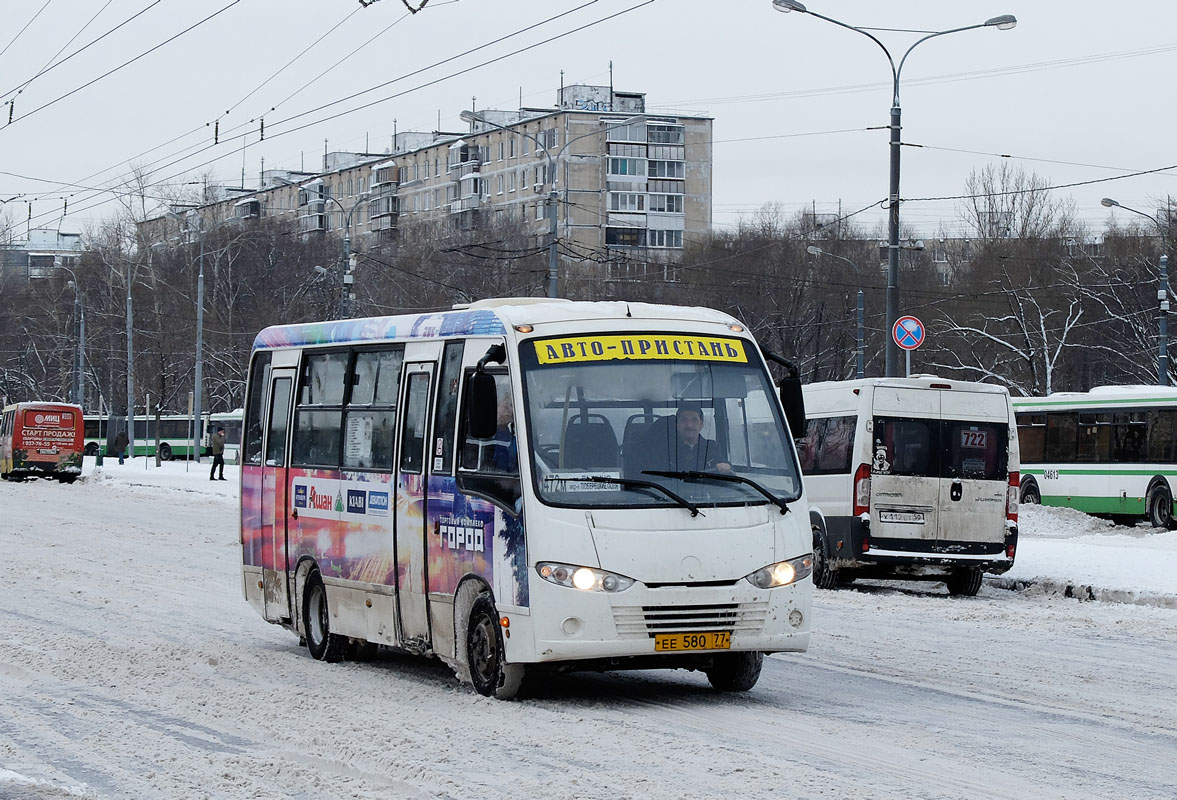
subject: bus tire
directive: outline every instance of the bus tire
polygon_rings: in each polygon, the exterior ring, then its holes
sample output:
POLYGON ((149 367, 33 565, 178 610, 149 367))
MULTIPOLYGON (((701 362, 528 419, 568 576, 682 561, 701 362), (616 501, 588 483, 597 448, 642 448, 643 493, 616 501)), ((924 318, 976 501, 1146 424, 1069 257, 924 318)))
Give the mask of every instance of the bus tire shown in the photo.
POLYGON ((718 655, 714 658, 713 665, 704 672, 715 690, 726 692, 741 692, 751 690, 758 681, 762 668, 764 657, 763 652, 738 652, 718 655))
POLYGON ((84 451, 84 455, 88 457, 96 457, 98 453, 99 448, 97 443, 91 442, 85 446, 84 451))
POLYGON ((813 568, 812 575, 814 586, 821 589, 835 589, 839 584, 839 571, 830 565, 828 545, 825 540, 825 534, 820 522, 814 521, 812 525, 813 539, 813 568))
POLYGON ((169 444, 165 442, 160 444, 159 453, 161 460, 166 461, 170 461, 172 458, 172 450, 169 444))
POLYGON ((1167 483, 1160 481, 1150 488, 1147 498, 1147 506, 1148 519, 1153 527, 1169 529, 1173 526, 1172 495, 1167 483))
POLYGON ((328 662, 339 662, 347 652, 348 638, 331 633, 329 622, 329 611, 326 590, 319 571, 315 569, 308 574, 303 593, 303 610, 304 634, 309 652, 317 660, 328 662))
POLYGON ((479 694, 505 700, 514 698, 521 687, 525 669, 523 665, 506 663, 503 634, 493 596, 490 591, 483 591, 477 596, 471 608, 467 627, 465 647, 472 685, 479 694))
POLYGON ((1020 504, 1025 505, 1037 505, 1041 504, 1041 496, 1040 491, 1036 483, 1033 479, 1027 479, 1022 482, 1021 491, 1020 504))
POLYGON ((944 579, 949 594, 953 596, 971 597, 976 596, 982 583, 983 571, 977 568, 959 568, 954 570, 944 579))

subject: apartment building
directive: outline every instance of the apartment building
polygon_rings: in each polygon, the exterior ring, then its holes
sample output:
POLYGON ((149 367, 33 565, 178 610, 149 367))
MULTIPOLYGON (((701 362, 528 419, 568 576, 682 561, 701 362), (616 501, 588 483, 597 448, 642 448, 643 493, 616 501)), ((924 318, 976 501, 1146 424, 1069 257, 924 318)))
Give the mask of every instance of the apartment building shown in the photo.
MULTIPOLYGON (((490 228, 497 222, 516 221, 544 243, 550 231, 549 205, 554 196, 557 209, 557 233, 563 260, 608 259, 611 253, 630 261, 672 261, 685 243, 708 234, 712 215, 712 118, 697 114, 649 114, 644 94, 614 91, 611 87, 578 85, 560 88, 555 107, 465 111, 466 131, 395 132, 388 153, 326 153, 321 172, 262 171, 256 191, 236 190, 206 199, 206 205, 187 211, 217 222, 231 217, 241 221, 279 216, 294 218, 304 236, 326 233, 352 237, 352 250, 367 251, 395 242, 401 229, 416 223, 444 221, 463 231, 490 228)), ((147 229, 165 219, 144 222, 147 229)))

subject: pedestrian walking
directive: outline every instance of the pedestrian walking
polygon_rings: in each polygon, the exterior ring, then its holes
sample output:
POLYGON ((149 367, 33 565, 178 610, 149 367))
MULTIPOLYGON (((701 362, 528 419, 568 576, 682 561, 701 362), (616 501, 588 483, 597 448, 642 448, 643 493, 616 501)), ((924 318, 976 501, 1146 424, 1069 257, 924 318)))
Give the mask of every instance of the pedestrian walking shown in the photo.
POLYGON ((113 445, 120 465, 124 464, 125 452, 129 443, 129 438, 125 429, 119 431, 115 437, 113 445))
POLYGON ((211 437, 210 448, 213 459, 210 474, 210 480, 226 480, 223 474, 225 465, 224 458, 224 452, 226 435, 224 427, 218 427, 215 434, 211 437), (217 475, 218 467, 220 472, 219 477, 217 475))

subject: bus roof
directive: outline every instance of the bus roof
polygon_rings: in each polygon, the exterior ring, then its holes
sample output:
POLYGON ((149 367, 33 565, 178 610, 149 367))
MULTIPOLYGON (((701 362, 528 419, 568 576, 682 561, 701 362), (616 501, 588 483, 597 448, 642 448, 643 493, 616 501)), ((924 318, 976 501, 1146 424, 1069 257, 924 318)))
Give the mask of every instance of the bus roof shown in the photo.
POLYGON ((253 344, 253 350, 400 339, 434 338, 454 336, 503 335, 510 325, 633 319, 710 323, 726 326, 742 324, 730 315, 708 308, 617 301, 585 302, 543 298, 497 298, 477 302, 450 310, 401 315, 271 326, 258 333, 253 344))
POLYGON ((1124 385, 1095 387, 1088 392, 1055 392, 1046 397, 1016 397, 1012 398, 1016 411, 1077 408, 1094 408, 1100 406, 1124 407, 1148 405, 1177 405, 1177 388, 1157 385, 1124 385))

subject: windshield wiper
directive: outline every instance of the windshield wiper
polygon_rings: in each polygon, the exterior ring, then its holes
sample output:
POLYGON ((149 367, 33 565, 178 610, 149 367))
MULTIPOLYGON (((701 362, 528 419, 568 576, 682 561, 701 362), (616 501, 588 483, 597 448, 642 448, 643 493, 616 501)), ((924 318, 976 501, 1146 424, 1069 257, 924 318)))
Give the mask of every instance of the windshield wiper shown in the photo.
POLYGON ((586 477, 578 477, 574 480, 586 480, 590 482, 620 485, 626 487, 636 487, 653 489, 666 495, 682 506, 690 510, 693 518, 701 514, 697 506, 661 484, 651 481, 603 476, 588 476, 586 477))
POLYGON ((788 506, 787 501, 774 495, 759 483, 749 478, 734 474, 697 471, 665 471, 643 470, 642 473, 651 475, 692 480, 709 479, 745 484, 751 487, 779 508, 782 515, 788 512, 788 506))

